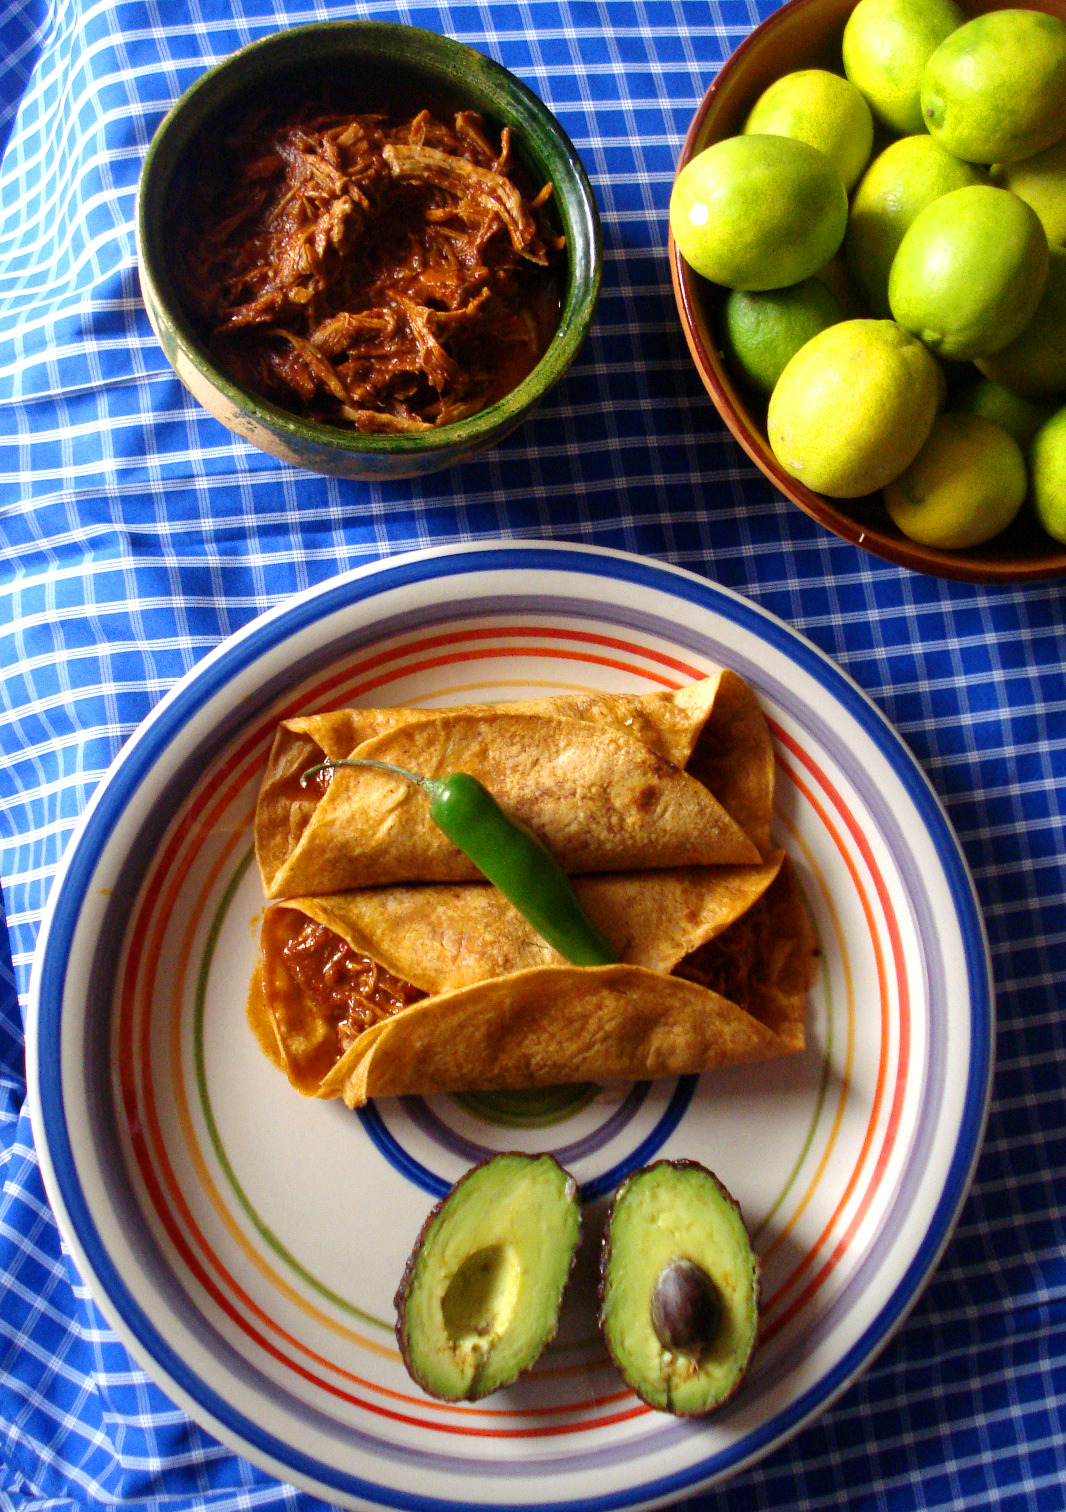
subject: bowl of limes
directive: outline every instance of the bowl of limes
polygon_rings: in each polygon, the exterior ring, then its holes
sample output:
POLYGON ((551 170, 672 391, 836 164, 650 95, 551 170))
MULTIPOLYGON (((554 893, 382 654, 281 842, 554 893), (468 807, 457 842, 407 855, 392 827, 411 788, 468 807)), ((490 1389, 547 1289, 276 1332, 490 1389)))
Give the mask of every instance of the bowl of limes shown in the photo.
POLYGON ((724 64, 690 123, 671 195, 669 256, 675 296, 691 355, 719 414, 748 454, 785 496, 836 534, 887 560, 939 576, 977 582, 1013 582, 1066 575, 1066 0, 1003 5, 982 0, 791 0, 752 33, 724 64))

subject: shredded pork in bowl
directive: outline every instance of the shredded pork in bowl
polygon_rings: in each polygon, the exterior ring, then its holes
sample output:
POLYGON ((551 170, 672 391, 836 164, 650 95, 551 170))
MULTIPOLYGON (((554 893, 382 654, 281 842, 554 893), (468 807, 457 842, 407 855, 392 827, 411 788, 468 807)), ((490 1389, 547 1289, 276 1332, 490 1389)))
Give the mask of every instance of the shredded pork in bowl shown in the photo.
POLYGON ((446 121, 423 109, 406 121, 310 106, 294 122, 262 109, 246 116, 224 140, 201 142, 193 193, 176 220, 176 271, 183 298, 221 366, 245 386, 307 417, 373 432, 398 432, 454 423, 491 405, 529 375, 550 343, 559 315, 558 273, 566 239, 547 222, 550 182, 527 199, 518 185, 509 127, 492 136, 478 113, 458 110, 446 121))
POLYGON ((215 417, 268 452, 316 470, 360 477, 416 475, 451 464, 498 440, 523 419, 572 363, 591 322, 600 284, 600 232, 594 197, 573 146, 543 104, 515 77, 460 43, 406 26, 346 21, 301 28, 244 48, 187 91, 156 134, 142 171, 138 211, 141 284, 152 325, 181 380, 215 417))

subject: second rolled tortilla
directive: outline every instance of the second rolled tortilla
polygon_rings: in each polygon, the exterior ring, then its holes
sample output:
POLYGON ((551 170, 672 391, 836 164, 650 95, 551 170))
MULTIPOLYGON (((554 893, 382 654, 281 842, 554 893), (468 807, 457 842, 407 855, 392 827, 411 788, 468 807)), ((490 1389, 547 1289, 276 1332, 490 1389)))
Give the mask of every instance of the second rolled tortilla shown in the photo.
POLYGON ((802 899, 787 860, 779 853, 758 867, 712 868, 582 878, 576 883, 586 911, 616 944, 620 965, 581 969, 564 963, 495 889, 480 885, 388 888, 277 905, 326 927, 336 938, 426 996, 346 1038, 301 1004, 278 961, 261 962, 249 998, 249 1017, 265 1050, 301 1091, 358 1105, 375 1096, 498 1088, 525 1088, 578 1080, 609 1081, 682 1074, 790 1053, 803 1048, 805 999, 813 967, 813 940, 802 899))

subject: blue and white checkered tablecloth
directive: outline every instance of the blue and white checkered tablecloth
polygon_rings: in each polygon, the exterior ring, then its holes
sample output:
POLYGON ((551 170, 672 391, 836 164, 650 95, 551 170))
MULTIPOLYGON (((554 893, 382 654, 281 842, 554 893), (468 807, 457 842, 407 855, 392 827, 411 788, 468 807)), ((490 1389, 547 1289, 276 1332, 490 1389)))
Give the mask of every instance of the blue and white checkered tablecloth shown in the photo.
POLYGON ((22 1013, 38 925, 61 853, 82 808, 119 747, 164 692, 222 638, 294 590, 399 549, 500 537, 577 540, 646 553, 715 578, 791 622, 849 670, 901 731, 942 797, 960 836, 985 910, 998 984, 998 1059, 990 1123, 973 1190, 947 1253, 908 1322, 868 1371, 821 1419, 752 1470, 691 1504, 701 1508, 1066 1509, 1066 867, 1064 861, 1066 598, 1062 584, 1002 589, 954 584, 898 570, 839 542, 777 496, 728 437, 694 375, 675 316, 665 252, 666 210, 674 163, 690 116, 721 61, 774 6, 770 0, 502 0, 345 5, 278 0, 9 0, 0 12, 0 632, 0 871, 11 955, 0 949, 0 1508, 234 1508, 312 1505, 206 1437, 135 1366, 102 1320, 64 1252, 42 1188, 25 1105, 22 1013), (152 335, 138 293, 132 224, 136 180, 147 142, 170 103, 211 62, 279 27, 337 15, 400 19, 459 37, 518 72, 560 117, 588 167, 602 212, 606 255, 604 294, 590 339, 570 375, 526 427, 490 455, 427 481, 365 486, 295 473, 231 437, 180 388, 152 335))

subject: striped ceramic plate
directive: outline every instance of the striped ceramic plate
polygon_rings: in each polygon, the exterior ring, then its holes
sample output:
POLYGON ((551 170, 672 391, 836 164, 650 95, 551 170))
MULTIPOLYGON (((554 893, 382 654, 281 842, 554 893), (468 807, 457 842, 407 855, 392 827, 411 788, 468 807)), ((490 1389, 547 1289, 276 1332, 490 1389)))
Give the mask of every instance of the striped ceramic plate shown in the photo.
POLYGON ((67 1240, 101 1307, 134 1355, 197 1420, 279 1476, 346 1506, 615 1508, 668 1500, 723 1476, 782 1440, 847 1384, 903 1317, 946 1242, 974 1164, 987 1104, 992 1044, 992 996, 986 942, 969 875, 945 815, 912 758, 873 706, 830 662, 783 624, 709 582, 638 558, 577 548, 506 545, 409 555, 327 583, 283 605, 219 648, 165 699, 125 749, 86 813, 54 891, 33 975, 29 1052, 35 1127, 50 1196, 67 1240), (243 1014, 262 904, 249 831, 258 782, 277 719, 354 702, 434 705, 596 689, 641 691, 677 687, 721 663, 753 684, 771 721, 777 756, 776 838, 792 855, 821 941, 820 973, 811 997, 806 1054, 786 1061, 664 1083, 565 1087, 542 1095, 385 1100, 358 1114, 298 1097, 258 1051, 243 1014), (605 1198, 628 1171, 656 1157, 693 1157, 713 1168, 740 1201, 763 1264, 761 1348, 736 1403, 705 1423, 682 1423, 644 1407, 610 1368, 593 1326, 593 1242, 577 1265, 557 1339, 528 1379, 477 1405, 435 1403, 405 1375, 393 1339, 392 1295, 427 1208, 473 1162, 498 1149, 552 1150, 581 1182, 590 1237, 605 1198))

